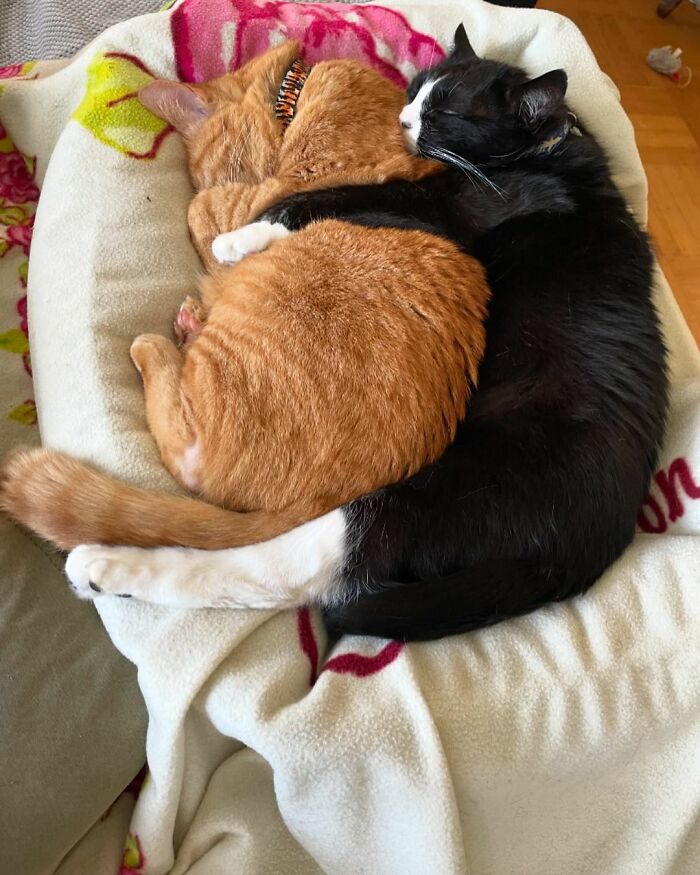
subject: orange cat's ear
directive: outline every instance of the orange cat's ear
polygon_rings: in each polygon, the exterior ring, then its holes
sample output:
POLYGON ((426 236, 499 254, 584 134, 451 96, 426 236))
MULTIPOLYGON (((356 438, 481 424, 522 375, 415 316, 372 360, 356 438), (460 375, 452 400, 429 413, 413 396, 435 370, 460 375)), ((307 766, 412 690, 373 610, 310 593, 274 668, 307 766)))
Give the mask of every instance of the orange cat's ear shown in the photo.
POLYGON ((171 124, 177 131, 186 136, 190 135, 195 132, 205 118, 211 114, 212 109, 208 104, 203 94, 193 86, 182 83, 166 80, 157 80, 140 89, 138 93, 139 99, 144 106, 156 115, 171 124))

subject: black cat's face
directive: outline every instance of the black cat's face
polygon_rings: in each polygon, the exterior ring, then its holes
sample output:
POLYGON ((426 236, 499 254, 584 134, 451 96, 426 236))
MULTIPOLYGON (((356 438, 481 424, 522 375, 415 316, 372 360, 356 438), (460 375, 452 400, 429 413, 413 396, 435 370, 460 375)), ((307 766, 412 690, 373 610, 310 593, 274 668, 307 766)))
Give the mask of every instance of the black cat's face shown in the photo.
POLYGON ((449 57, 431 69, 418 74, 407 90, 408 102, 399 117, 408 149, 414 153, 451 163, 459 163, 457 158, 473 164, 498 164, 534 148, 551 133, 552 121, 561 113, 567 82, 566 74, 559 69, 530 81, 521 70, 507 65, 477 58, 461 25, 455 36, 455 49, 449 57))

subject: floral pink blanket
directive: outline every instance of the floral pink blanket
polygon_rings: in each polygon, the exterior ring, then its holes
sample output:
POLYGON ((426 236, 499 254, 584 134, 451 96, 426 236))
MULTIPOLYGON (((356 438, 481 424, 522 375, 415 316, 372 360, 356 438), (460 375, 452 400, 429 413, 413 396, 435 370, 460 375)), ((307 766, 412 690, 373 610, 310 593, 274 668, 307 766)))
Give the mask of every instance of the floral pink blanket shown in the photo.
MULTIPOLYGON (((10 354, 11 358, 0 359, 0 365, 4 363, 2 385, 0 392, 0 446, 12 443, 15 437, 23 442, 34 437, 30 429, 36 422, 29 354, 27 315, 27 286, 29 249, 39 191, 34 179, 36 166, 34 157, 21 153, 0 121, 0 277, 0 350, 10 354)), ((0 79, 25 73, 27 66, 0 69, 0 79)))

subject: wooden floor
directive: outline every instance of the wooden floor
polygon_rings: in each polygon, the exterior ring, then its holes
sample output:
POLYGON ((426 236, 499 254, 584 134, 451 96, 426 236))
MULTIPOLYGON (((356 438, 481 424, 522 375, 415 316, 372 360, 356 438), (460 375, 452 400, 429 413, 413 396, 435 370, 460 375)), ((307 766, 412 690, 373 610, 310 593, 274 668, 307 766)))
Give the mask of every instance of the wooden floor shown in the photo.
POLYGON ((700 13, 686 0, 665 21, 656 16, 656 0, 540 0, 537 6, 564 14, 576 23, 593 49, 602 68, 616 83, 621 92, 623 104, 636 129, 637 141, 649 180, 650 190, 649 226, 661 264, 696 339, 700 344, 700 13), (668 44, 683 48, 683 62, 693 69, 694 76, 689 87, 681 89, 669 79, 654 72, 645 63, 646 54, 652 48, 668 44))

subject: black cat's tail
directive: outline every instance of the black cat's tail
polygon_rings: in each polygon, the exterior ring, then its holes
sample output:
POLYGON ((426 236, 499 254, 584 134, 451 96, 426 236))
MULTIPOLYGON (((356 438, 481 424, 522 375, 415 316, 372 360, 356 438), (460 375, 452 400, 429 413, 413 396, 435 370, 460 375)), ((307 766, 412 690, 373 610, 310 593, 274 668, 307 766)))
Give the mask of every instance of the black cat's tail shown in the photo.
POLYGON ((482 562, 448 576, 414 582, 387 584, 372 592, 364 591, 355 599, 327 608, 324 615, 329 629, 334 633, 369 635, 407 641, 430 640, 477 629, 532 611, 548 602, 561 600, 585 590, 595 581, 584 582, 577 576, 575 584, 562 569, 533 560, 495 559, 482 562))

